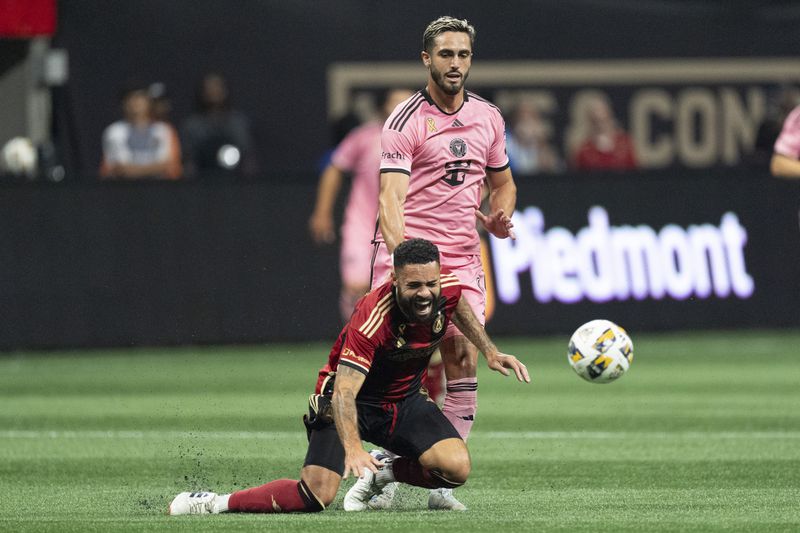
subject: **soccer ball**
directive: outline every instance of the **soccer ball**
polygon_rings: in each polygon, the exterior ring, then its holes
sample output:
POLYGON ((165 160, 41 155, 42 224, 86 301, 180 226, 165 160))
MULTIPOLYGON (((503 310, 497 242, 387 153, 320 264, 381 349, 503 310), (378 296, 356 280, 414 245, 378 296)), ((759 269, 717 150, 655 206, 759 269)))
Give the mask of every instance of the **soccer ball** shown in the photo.
POLYGON ((619 378, 628 370, 633 359, 633 344, 627 333, 623 328, 608 320, 596 319, 582 325, 575 331, 570 340, 567 354, 569 363, 577 374, 584 379, 593 383, 609 383, 619 378))
POLYGON ((21 176, 32 177, 36 171, 37 163, 37 151, 30 139, 22 137, 15 137, 6 143, 0 152, 0 169, 10 174, 17 176, 21 176))

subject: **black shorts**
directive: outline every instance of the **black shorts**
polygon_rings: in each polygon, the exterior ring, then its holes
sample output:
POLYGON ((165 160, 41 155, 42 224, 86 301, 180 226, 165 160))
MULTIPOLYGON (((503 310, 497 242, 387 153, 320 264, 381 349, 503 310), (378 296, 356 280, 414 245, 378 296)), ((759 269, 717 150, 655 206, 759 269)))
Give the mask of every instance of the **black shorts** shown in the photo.
MULTIPOLYGON (((460 436, 435 403, 428 400, 426 395, 419 393, 396 403, 389 403, 378 406, 357 402, 358 422, 360 434, 362 439, 402 456, 417 458, 439 441, 460 436)), ((321 466, 343 475, 345 453, 334 424, 330 422, 328 426, 310 432, 308 449, 304 465, 321 466)))

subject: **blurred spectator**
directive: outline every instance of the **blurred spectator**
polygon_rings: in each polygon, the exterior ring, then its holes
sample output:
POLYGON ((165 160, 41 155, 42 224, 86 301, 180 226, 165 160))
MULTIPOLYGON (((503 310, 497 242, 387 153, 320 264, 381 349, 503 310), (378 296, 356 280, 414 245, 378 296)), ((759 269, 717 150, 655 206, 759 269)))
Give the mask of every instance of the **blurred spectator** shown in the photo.
POLYGON ((517 105, 510 119, 509 128, 506 138, 507 150, 513 172, 517 174, 532 174, 541 172, 550 173, 558 172, 563 170, 563 164, 554 148, 550 143, 549 134, 541 120, 539 112, 535 105, 523 101, 517 105))
POLYGON ((176 153, 180 154, 181 150, 179 136, 177 131, 171 119, 172 103, 166 88, 166 85, 162 82, 153 82, 148 88, 148 94, 151 99, 151 112, 153 119, 166 125, 170 133, 170 141, 172 145, 171 149, 176 153))
POLYGON ((248 118, 241 112, 231 107, 227 82, 219 73, 208 73, 203 78, 197 90, 195 112, 184 121, 181 130, 186 174, 190 177, 201 177, 205 174, 213 174, 217 176, 221 173, 249 177, 253 176, 257 171, 254 150, 254 143, 248 118))
POLYGON ((788 178, 800 178, 800 104, 791 111, 784 122, 783 127, 774 145, 774 152, 770 164, 770 170, 773 175, 777 177, 788 178))
POLYGON ((758 130, 753 152, 748 160, 750 164, 763 168, 768 165, 772 156, 775 143, 783 127, 785 121, 790 112, 800 103, 800 89, 790 85, 785 85, 778 88, 772 95, 769 101, 766 115, 758 130))
POLYGON ((153 119, 152 110, 152 102, 145 86, 134 84, 122 91, 123 120, 115 122, 105 129, 102 139, 103 157, 99 175, 104 179, 179 179, 182 173, 179 147, 174 137, 174 129, 164 123, 153 119))
POLYGON ((573 167, 579 170, 634 169, 638 167, 633 143, 630 137, 618 124, 607 97, 598 94, 588 104, 585 109, 585 114, 583 118, 586 135, 574 154, 572 162, 573 167))

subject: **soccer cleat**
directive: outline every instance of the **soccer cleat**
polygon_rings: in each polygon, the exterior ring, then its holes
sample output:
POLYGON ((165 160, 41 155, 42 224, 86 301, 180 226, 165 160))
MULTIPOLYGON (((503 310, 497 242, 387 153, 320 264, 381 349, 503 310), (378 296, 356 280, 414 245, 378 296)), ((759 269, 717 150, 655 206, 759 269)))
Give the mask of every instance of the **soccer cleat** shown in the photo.
POLYGON ((177 495, 170 504, 168 510, 168 515, 206 514, 215 514, 219 512, 216 505, 217 494, 212 492, 184 492, 177 495))
MULTIPOLYGON (((365 511, 368 507, 368 503, 373 496, 379 493, 385 485, 381 485, 376 482, 376 475, 370 469, 365 469, 363 476, 359 477, 350 489, 346 492, 343 502, 343 507, 345 511, 365 511)), ((377 459, 385 464, 389 463, 389 457, 385 454, 378 450, 373 450, 369 453, 377 459)))
POLYGON ((395 494, 399 484, 398 482, 390 482, 383 488, 381 492, 371 497, 367 505, 369 508, 374 510, 389 509, 393 506, 395 494))
POLYGON ((434 510, 446 510, 465 511, 467 510, 466 506, 457 500, 454 496, 453 489, 441 488, 430 490, 428 502, 428 508, 434 510))

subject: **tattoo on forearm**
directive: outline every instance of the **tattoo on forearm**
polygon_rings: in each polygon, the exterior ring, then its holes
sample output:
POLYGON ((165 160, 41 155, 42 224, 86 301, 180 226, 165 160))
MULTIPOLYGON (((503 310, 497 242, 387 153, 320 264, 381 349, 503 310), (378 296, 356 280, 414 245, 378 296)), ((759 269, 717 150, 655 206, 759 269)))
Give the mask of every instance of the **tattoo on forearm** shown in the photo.
POLYGON ((332 399, 332 412, 335 424, 340 440, 345 448, 349 446, 361 446, 360 434, 358 430, 358 419, 356 403, 356 397, 365 377, 361 374, 346 367, 340 366, 332 399))
POLYGON ((453 317, 454 322, 459 329, 484 355, 488 352, 498 351, 477 319, 469 306, 463 298, 459 303, 453 317))
POLYGON ((335 424, 341 440, 343 444, 354 441, 360 441, 356 423, 357 418, 355 398, 351 391, 342 391, 333 396, 332 408, 335 424))

